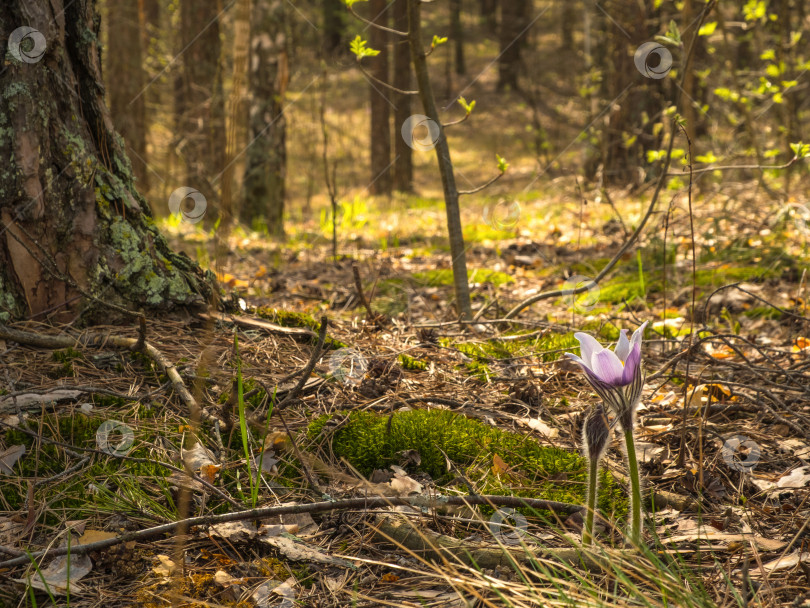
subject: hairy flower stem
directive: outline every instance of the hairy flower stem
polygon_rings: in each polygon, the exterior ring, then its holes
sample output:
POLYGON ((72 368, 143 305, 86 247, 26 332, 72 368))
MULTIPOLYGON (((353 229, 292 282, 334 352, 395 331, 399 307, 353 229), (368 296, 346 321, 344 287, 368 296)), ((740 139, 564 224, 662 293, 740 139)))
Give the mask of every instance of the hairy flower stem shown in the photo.
POLYGON ((586 516, 583 529, 582 540, 583 545, 589 545, 592 543, 594 534, 594 524, 598 490, 598 478, 599 466, 598 457, 589 458, 588 480, 586 502, 586 516))
POLYGON ((631 543, 636 547, 640 546, 641 540, 642 517, 640 479, 635 447, 633 429, 631 427, 624 430, 625 443, 631 490, 631 515, 630 538, 631 543))

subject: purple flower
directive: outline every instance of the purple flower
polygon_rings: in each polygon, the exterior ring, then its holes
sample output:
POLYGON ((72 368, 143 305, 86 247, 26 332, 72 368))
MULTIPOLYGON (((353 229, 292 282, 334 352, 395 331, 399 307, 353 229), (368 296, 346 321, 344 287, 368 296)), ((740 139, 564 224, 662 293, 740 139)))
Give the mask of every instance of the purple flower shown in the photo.
POLYGON ((644 380, 644 375, 641 369, 641 347, 643 331, 647 324, 647 321, 634 331, 631 339, 627 339, 627 330, 621 330, 621 334, 614 351, 605 348, 593 337, 580 331, 574 335, 580 343, 581 357, 569 352, 565 354, 582 367, 590 384, 603 400, 615 413, 624 429, 631 429, 634 425, 635 409, 640 399, 644 380))

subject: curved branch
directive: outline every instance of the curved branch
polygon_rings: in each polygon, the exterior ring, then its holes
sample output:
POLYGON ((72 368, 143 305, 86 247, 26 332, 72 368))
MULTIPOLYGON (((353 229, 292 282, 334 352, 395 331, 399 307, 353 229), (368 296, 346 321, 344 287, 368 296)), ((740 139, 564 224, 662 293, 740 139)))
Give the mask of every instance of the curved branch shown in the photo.
POLYGON ((497 175, 489 180, 485 183, 475 188, 468 190, 459 191, 458 194, 461 195, 468 195, 476 193, 486 188, 501 178, 505 174, 502 172, 497 175))
POLYGON ((458 120, 447 123, 443 123, 442 126, 444 128, 457 125, 464 122, 465 121, 469 118, 470 114, 471 113, 466 113, 465 116, 458 120))
POLYGON ((357 64, 360 70, 366 77, 380 85, 390 90, 403 95, 416 95, 420 92, 416 90, 411 91, 403 90, 398 88, 377 78, 365 69, 362 64, 358 58, 357 64))
POLYGON ((353 7, 348 7, 349 12, 356 18, 362 22, 370 26, 382 31, 397 35, 402 37, 406 37, 409 35, 408 32, 404 32, 383 26, 369 20, 363 17, 354 11, 353 7))

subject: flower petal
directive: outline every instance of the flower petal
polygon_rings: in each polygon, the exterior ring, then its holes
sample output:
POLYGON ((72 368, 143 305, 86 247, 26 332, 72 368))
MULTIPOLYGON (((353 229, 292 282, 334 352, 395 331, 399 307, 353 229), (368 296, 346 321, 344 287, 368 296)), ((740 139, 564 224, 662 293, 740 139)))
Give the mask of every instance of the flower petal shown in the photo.
POLYGON ((594 355, 604 350, 604 347, 594 338, 590 335, 582 332, 575 333, 575 337, 580 343, 581 357, 584 363, 587 368, 593 369, 593 359, 594 355))
POLYGON ((625 362, 622 377, 622 384, 625 385, 629 384, 641 373, 640 369, 641 355, 641 344, 633 344, 629 354, 625 362))
POLYGON ((624 366, 619 358, 614 352, 608 349, 604 349, 594 355, 591 362, 591 368, 594 374, 603 382, 612 386, 622 386, 624 366))
POLYGON ((628 356, 630 352, 631 348, 630 342, 627 337, 628 330, 624 329, 620 332, 621 334, 615 349, 616 354, 622 362, 626 362, 628 356))
POLYGON ((634 331, 631 340, 631 346, 636 344, 641 345, 643 336, 643 332, 646 326, 648 325, 649 321, 646 321, 634 331))

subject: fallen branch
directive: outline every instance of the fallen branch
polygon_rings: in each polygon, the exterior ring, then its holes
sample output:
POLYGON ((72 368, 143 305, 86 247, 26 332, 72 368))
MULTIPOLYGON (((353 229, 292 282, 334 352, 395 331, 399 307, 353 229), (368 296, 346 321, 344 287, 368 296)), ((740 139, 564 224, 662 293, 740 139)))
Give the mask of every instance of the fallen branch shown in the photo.
POLYGON ((181 528, 188 530, 193 526, 204 526, 236 521, 266 518, 281 515, 307 513, 311 514, 340 510, 366 510, 402 506, 409 506, 419 508, 440 509, 444 507, 478 505, 491 505, 513 507, 524 507, 547 510, 562 514, 570 514, 581 510, 582 506, 566 503, 510 496, 479 495, 445 497, 435 496, 358 498, 305 504, 265 507, 223 514, 193 517, 152 527, 91 543, 40 551, 0 562, 0 569, 26 564, 46 556, 53 557, 65 555, 70 551, 71 555, 79 555, 102 550, 118 544, 149 539, 175 532, 181 528))

